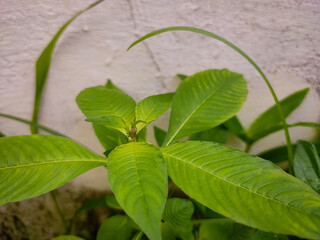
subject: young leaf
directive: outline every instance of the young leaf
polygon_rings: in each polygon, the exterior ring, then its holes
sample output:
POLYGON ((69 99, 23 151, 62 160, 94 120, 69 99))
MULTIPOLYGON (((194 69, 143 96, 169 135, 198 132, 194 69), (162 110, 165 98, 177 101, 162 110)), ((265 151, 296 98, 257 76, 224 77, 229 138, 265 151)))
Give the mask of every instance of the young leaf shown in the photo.
POLYGON ((246 98, 247 90, 246 82, 242 75, 224 69, 222 70, 208 70, 197 73, 185 79, 179 86, 174 97, 172 107, 168 133, 164 141, 163 145, 167 145, 185 136, 212 128, 222 123, 239 111, 246 98))
POLYGON ((166 167, 161 153, 159 149, 152 145, 147 143, 132 142, 118 147, 109 154, 108 163, 108 175, 110 186, 115 195, 117 200, 126 213, 132 218, 150 239, 155 240, 161 239, 160 226, 161 218, 165 205, 168 188, 166 167))
POLYGON ((144 127, 150 123, 155 120, 169 109, 171 105, 173 96, 174 96, 174 93, 166 93, 168 94, 163 94, 150 96, 144 99, 140 102, 137 104, 136 111, 136 120, 139 121, 143 121, 146 123, 142 123, 142 122, 137 124, 137 130, 138 132, 144 127))
MULTIPOLYGON (((278 112, 276 105, 274 105, 267 110, 258 117, 253 122, 247 131, 247 135, 252 141, 256 141, 261 138, 275 131, 279 130, 279 124, 281 130, 281 119, 278 112)), ((280 103, 284 116, 287 117, 300 105, 307 94, 310 88, 305 88, 294 93, 288 96, 284 99, 280 101, 280 103)))
POLYGON ((156 126, 154 126, 154 134, 156 141, 158 145, 158 146, 162 146, 164 139, 167 133, 167 132, 156 126))
POLYGON ((120 240, 129 240, 130 238, 131 233, 133 230, 133 228, 130 223, 128 217, 119 215, 117 215, 106 219, 100 227, 97 234, 97 240, 115 239, 120 240))
MULTIPOLYGON (((67 22, 62 26, 50 42, 43 51, 39 57, 36 63, 36 84, 34 104, 33 114, 32 118, 32 122, 36 124, 38 123, 38 114, 43 90, 46 83, 46 81, 51 62, 51 57, 56 44, 59 38, 64 31, 68 26, 71 23, 80 15, 95 6, 103 1, 104 0, 100 0, 95 2, 85 9, 79 12, 75 15, 67 22)), ((34 134, 38 133, 37 125, 32 125, 31 126, 31 130, 32 134, 34 134)))
POLYGON ((246 226, 237 223, 228 219, 217 219, 213 220, 210 220, 210 222, 206 222, 201 224, 200 226, 199 233, 199 240, 219 239, 220 240, 250 240, 255 231, 255 230, 246 226))
POLYGON ((268 232, 265 232, 257 230, 254 234, 250 240, 289 240, 289 238, 287 236, 283 235, 276 234, 268 232))
POLYGON ((106 117, 88 118, 86 121, 100 124, 106 127, 115 129, 125 134, 127 133, 129 126, 127 126, 123 119, 119 117, 115 116, 106 116, 106 117))
POLYGON ((135 117, 135 108, 136 104, 134 100, 130 97, 124 93, 118 90, 110 89, 100 86, 88 88, 80 92, 76 99, 77 104, 81 110, 87 118, 91 118, 111 116, 115 116, 123 119, 128 125, 132 123, 135 117))
POLYGON ((247 141, 247 137, 246 132, 241 123, 237 117, 238 116, 233 116, 233 117, 229 119, 225 122, 224 121, 223 125, 236 136, 242 140, 246 142, 247 141))
POLYGON ((226 143, 227 139, 228 130, 222 125, 218 125, 217 127, 204 131, 197 133, 191 135, 189 139, 190 140, 208 141, 220 143, 226 143))
POLYGON ((317 151, 315 147, 312 143, 305 141, 299 140, 297 144, 294 157, 295 162, 294 166, 294 170, 295 176, 303 181, 309 185, 319 193, 320 193, 320 160, 317 151))
POLYGON ((177 76, 181 81, 182 79, 182 81, 188 77, 187 75, 181 74, 177 74, 177 76))
POLYGON ((109 79, 108 78, 107 84, 106 82, 105 88, 110 89, 117 90, 123 93, 126 93, 124 91, 119 88, 109 79))
POLYGON ((147 127, 145 127, 141 129, 137 135, 137 142, 146 142, 147 138, 147 127))
POLYGON ((86 240, 84 239, 76 236, 70 235, 63 235, 50 239, 53 240, 86 240))
POLYGON ((194 209, 193 203, 190 200, 178 198, 169 198, 167 201, 165 209, 163 215, 163 220, 167 222, 169 222, 175 227, 179 227, 184 226, 189 223, 190 223, 192 215, 193 215, 194 209))
POLYGON ((0 205, 4 204, 8 202, 13 202, 37 196, 50 191, 62 185, 83 173, 93 168, 106 164, 106 159, 95 154, 83 147, 77 143, 62 137, 38 135, 32 135, 28 136, 22 136, 6 137, 0 138, 0 205))
POLYGON ((122 144, 128 143, 127 142, 127 137, 121 132, 115 129, 103 126, 103 125, 95 123, 93 123, 93 128, 95 133, 101 144, 107 152, 108 151, 109 151, 122 144))
POLYGON ((176 240, 176 236, 175 233, 174 228, 171 223, 166 222, 162 222, 161 225, 161 232, 162 240, 176 240))
POLYGON ((306 184, 288 174, 270 162, 217 143, 205 142, 182 142, 161 149, 167 165, 169 176, 184 192, 204 205, 221 214, 237 222, 265 231, 294 235, 304 238, 320 239, 320 196, 306 184))

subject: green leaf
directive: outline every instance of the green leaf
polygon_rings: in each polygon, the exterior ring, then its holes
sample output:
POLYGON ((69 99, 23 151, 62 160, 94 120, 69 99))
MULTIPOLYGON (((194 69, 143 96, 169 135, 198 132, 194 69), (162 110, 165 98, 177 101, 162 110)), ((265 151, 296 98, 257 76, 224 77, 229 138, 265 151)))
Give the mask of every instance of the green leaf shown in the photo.
POLYGON ((128 132, 128 127, 122 118, 115 116, 105 116, 107 117, 90 118, 86 119, 86 121, 100 124, 106 127, 115 129, 125 134, 128 132))
POLYGON ((223 125, 236 136, 242 140, 246 142, 247 141, 247 137, 246 132, 241 123, 237 117, 238 116, 233 116, 233 117, 229 119, 225 122, 224 121, 223 125))
POLYGON ((217 143, 205 142, 182 142, 161 149, 167 165, 169 175, 175 183, 179 187, 187 194, 209 208, 237 222, 265 231, 294 235, 305 238, 320 239, 320 196, 306 184, 288 174, 270 162, 217 143))
POLYGON ((97 198, 88 201, 82 204, 76 211, 74 215, 76 216, 77 215, 81 212, 83 211, 90 210, 100 207, 106 207, 108 206, 106 200, 106 196, 101 197, 97 198))
POLYGON ((108 207, 109 207, 119 210, 123 210, 122 208, 117 201, 114 195, 108 195, 110 196, 106 196, 105 200, 108 207))
POLYGON ((150 123, 155 120, 168 110, 170 108, 174 94, 175 93, 165 93, 167 94, 162 94, 150 96, 144 99, 140 102, 137 104, 136 111, 136 120, 139 121, 143 121, 146 123, 142 123, 142 122, 137 124, 137 130, 138 132, 144 127, 150 123))
POLYGON ((0 113, 0 117, 4 117, 10 119, 27 124, 31 126, 33 126, 46 132, 54 135, 59 136, 66 137, 66 136, 54 130, 49 128, 42 125, 37 124, 33 122, 14 116, 2 113, 0 113))
POLYGON ((167 133, 167 132, 156 126, 154 126, 154 134, 156 141, 158 145, 158 146, 162 146, 164 140, 167 133))
MULTIPOLYGON (((258 154, 259 157, 269 160, 275 163, 278 163, 289 160, 288 159, 287 150, 286 146, 281 146, 274 148, 270 149, 258 154)), ((313 143, 319 155, 320 151, 320 142, 316 142, 314 143, 313 143)), ((296 147, 296 145, 291 145, 293 146, 293 150, 295 151, 296 147)))
POLYGON ((222 125, 217 126, 217 127, 197 133, 191 135, 189 139, 190 140, 208 141, 222 143, 226 143, 227 139, 228 132, 226 128, 222 125))
POLYGON ((0 137, 5 137, 5 136, 1 131, 0 133, 0 137))
POLYGON ((161 225, 161 232, 162 240, 176 240, 176 236, 175 233, 174 228, 171 223, 166 222, 162 222, 161 225))
POLYGON ((194 202, 195 208, 195 212, 197 213, 201 212, 203 214, 207 217, 214 219, 221 218, 225 218, 225 217, 215 212, 209 208, 203 205, 197 201, 193 199, 192 200, 193 204, 194 202))
POLYGON ((247 92, 246 82, 242 75, 224 69, 222 70, 208 70, 197 73, 185 79, 179 86, 174 97, 172 107, 168 133, 163 144, 167 145, 185 136, 212 128, 222 123, 234 115, 238 111, 239 111, 246 98, 247 92))
POLYGON ((298 142, 297 140, 297 146, 295 151, 294 160, 294 170, 295 176, 303 181, 309 185, 319 193, 320 193, 320 160, 316 149, 314 145, 313 144, 306 141, 299 140, 298 142))
POLYGON ((192 215, 193 215, 194 209, 193 203, 190 200, 178 198, 170 198, 169 200, 168 198, 166 205, 163 215, 163 220, 169 222, 175 227, 180 227, 190 223, 192 215))
POLYGON ((123 144, 127 143, 127 137, 121 132, 115 129, 106 127, 100 124, 95 124, 94 122, 93 127, 94 131, 101 144, 107 152, 108 151, 112 150, 116 147, 123 144))
POLYGON ((132 218, 150 239, 155 240, 161 239, 160 226, 161 218, 165 205, 168 188, 166 167, 160 150, 156 147, 148 143, 132 142, 118 147, 109 154, 108 163, 108 175, 110 186, 115 195, 117 200, 126 213, 132 218))
POLYGON ((147 138, 147 127, 145 127, 141 129, 137 135, 137 142, 146 142, 147 138))
MULTIPOLYGON (((103 1, 104 0, 100 0, 95 2, 85 9, 81 11, 76 14, 68 21, 62 26, 50 42, 43 51, 39 57, 36 63, 36 72, 35 70, 36 78, 36 84, 34 104, 33 114, 32 121, 36 124, 37 124, 38 120, 38 113, 43 90, 46 83, 46 81, 51 62, 51 57, 56 44, 59 38, 64 31, 68 26, 71 23, 80 15, 95 6, 103 1)), ((31 126, 31 130, 32 134, 36 134, 38 132, 37 125, 32 125, 31 126)))
POLYGON ((188 77, 187 75, 181 74, 177 74, 177 76, 181 81, 182 79, 182 81, 188 77))
POLYGON ((135 117, 135 108, 136 104, 134 100, 130 97, 124 93, 117 90, 112 89, 108 89, 102 86, 87 88, 80 92, 76 99, 77 104, 81 110, 87 118, 93 118, 100 117, 115 116, 123 119, 128 125, 132 123, 135 117))
POLYGON ((63 235, 50 239, 53 240, 86 240, 84 239, 76 236, 70 235, 63 235))
POLYGON ((201 224, 200 226, 199 233, 199 240, 210 240, 214 239, 225 240, 247 240, 251 239, 252 235, 254 234, 255 230, 246 226, 239 224, 228 219, 216 219, 214 220, 210 220, 210 222, 206 222, 201 224))
MULTIPOLYGON (((274 105, 259 116, 259 117, 255 119, 247 131, 247 134, 251 141, 256 141, 261 138, 266 136, 271 133, 276 131, 282 128, 281 119, 277 109, 276 105, 274 105)), ((307 94, 310 88, 305 88, 294 93, 288 96, 284 99, 280 101, 280 103, 284 116, 287 117, 300 105, 307 94)))
POLYGON ((140 240, 144 234, 142 233, 144 232, 140 231, 139 232, 138 231, 132 239, 133 240, 140 240))
POLYGON ((106 164, 106 159, 93 153, 77 143, 62 137, 39 135, 31 135, 29 136, 22 136, 6 137, 0 138, 0 205, 10 202, 18 201, 40 195, 55 189, 83 173, 93 168, 106 164))
POLYGON ((110 240, 114 239, 121 240, 126 240, 130 239, 131 232, 133 231, 133 228, 130 223, 128 217, 119 215, 116 215, 106 219, 100 227, 97 234, 97 240, 106 240, 110 239, 110 240))
POLYGON ((280 235, 268 232, 265 232, 257 230, 254 234, 250 240, 289 240, 289 238, 288 237, 284 235, 280 235))
POLYGON ((107 84, 106 82, 105 88, 110 89, 117 90, 123 93, 126 93, 124 91, 119 88, 109 79, 108 78, 107 84))

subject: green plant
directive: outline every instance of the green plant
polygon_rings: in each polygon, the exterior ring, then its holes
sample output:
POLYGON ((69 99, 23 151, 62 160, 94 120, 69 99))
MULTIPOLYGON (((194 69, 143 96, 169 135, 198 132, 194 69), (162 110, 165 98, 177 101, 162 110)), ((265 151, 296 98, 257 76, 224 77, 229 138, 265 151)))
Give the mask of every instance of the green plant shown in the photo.
MULTIPOLYGON (((88 170, 100 166, 107 166, 109 183, 116 198, 110 196, 94 200, 85 204, 75 213, 74 218, 82 211, 101 206, 107 206, 116 210, 114 214, 103 223, 97 235, 97 239, 139 239, 146 238, 154 239, 288 239, 286 235, 293 235, 304 238, 320 239, 319 157, 316 144, 300 141, 295 145, 291 144, 288 128, 296 126, 319 127, 317 123, 301 123, 287 124, 285 118, 301 104, 309 89, 301 90, 279 101, 266 77, 257 65, 241 50, 221 37, 199 29, 183 27, 174 27, 154 32, 139 40, 135 44, 149 37, 166 31, 177 30, 187 30, 207 35, 226 43, 247 59, 259 72, 267 84, 275 100, 276 104, 256 119, 248 130, 244 129, 236 115, 246 98, 247 90, 246 81, 242 75, 225 69, 209 69, 190 76, 178 75, 183 80, 174 93, 161 94, 148 97, 137 103, 109 80, 105 86, 87 88, 78 95, 76 100, 79 107, 86 117, 86 121, 92 122, 94 130, 105 150, 106 159, 92 152, 74 141, 62 136, 34 135, 26 136, 0 137, 0 204, 17 201, 49 192, 88 170), (285 130, 288 149, 268 150, 269 161, 225 145, 227 132, 231 132, 247 144, 246 150, 248 153, 252 144, 271 133, 283 129, 285 130), (146 142, 146 127, 171 107, 169 128, 167 132, 158 128, 154 129, 159 148, 146 142), (296 174, 296 178, 282 170, 271 162, 276 151, 281 152, 280 161, 289 159, 290 174, 296 174), (188 136, 190 141, 178 141, 188 136), (178 187, 186 194, 181 197, 178 187), (119 215, 117 211, 123 211, 127 215, 119 215)), ((55 135, 62 134, 33 122, 4 114, 0 116, 24 122, 55 135)), ((78 239, 73 236, 65 235, 56 239, 78 239)), ((68 235, 72 230, 72 222, 67 228, 68 235)), ((36 87, 41 92, 45 83, 36 87)), ((34 108, 37 112, 39 104, 34 108)))

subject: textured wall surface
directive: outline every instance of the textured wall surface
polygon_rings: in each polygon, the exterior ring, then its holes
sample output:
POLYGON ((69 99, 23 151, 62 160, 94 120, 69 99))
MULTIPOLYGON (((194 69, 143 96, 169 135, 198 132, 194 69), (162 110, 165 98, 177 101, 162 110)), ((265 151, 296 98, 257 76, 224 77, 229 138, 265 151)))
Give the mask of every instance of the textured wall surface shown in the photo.
MULTIPOLYGON (((190 74, 209 68, 225 68, 242 73, 248 81, 249 95, 239 116, 244 125, 248 126, 252 120, 273 103, 271 96, 264 82, 252 66, 238 54, 224 45, 206 37, 186 32, 167 33, 151 39, 137 46, 127 53, 126 48, 139 36, 159 28, 176 25, 200 27, 220 35, 237 45, 253 58, 264 71, 270 80, 280 99, 294 91, 306 87, 311 87, 309 94, 299 109, 288 118, 288 122, 303 121, 319 121, 320 113, 319 95, 320 91, 320 2, 316 0, 268 0, 246 0, 242 1, 222 0, 167 0, 157 1, 135 0, 124 0, 116 1, 108 0, 80 16, 65 32, 56 47, 53 57, 40 115, 40 123, 62 132, 99 153, 103 151, 94 134, 90 124, 84 122, 84 117, 75 103, 75 98, 80 91, 87 87, 104 84, 109 77, 114 83, 131 95, 138 101, 149 95, 174 91, 180 81, 174 75, 178 73, 190 74)), ((34 90, 34 67, 36 59, 57 31, 73 14, 89 5, 93 1, 71 0, 25 0, 0 0, 0 112, 11 114, 25 118, 31 118, 34 90)), ((73 184, 91 188, 101 191, 106 189, 106 170, 101 168, 92 171, 74 180, 73 184)), ((7 135, 29 134, 29 128, 25 125, 0 117, 0 130, 7 135)), ((253 153, 285 142, 283 133, 277 133, 257 143, 252 150, 253 153)), ((299 138, 312 139, 316 137, 315 130, 304 128, 295 128, 290 130, 294 141, 299 138)), ((168 113, 154 123, 161 127, 167 127, 168 113)), ((235 141, 234 146, 243 147, 235 141)), ((148 131, 152 142, 152 132, 148 131)))

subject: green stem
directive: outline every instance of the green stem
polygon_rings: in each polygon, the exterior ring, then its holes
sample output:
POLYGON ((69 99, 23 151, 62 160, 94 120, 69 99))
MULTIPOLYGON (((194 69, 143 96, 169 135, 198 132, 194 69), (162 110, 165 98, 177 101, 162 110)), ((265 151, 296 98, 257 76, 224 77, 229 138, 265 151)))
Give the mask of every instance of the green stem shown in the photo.
POLYGON ((269 81, 265 75, 262 71, 257 65, 249 56, 236 46, 230 42, 223 38, 215 34, 201 29, 191 27, 179 26, 174 27, 164 28, 150 33, 146 35, 139 39, 129 46, 128 50, 140 42, 146 39, 159 34, 170 31, 188 31, 198 33, 215 39, 222 42, 233 49, 246 59, 259 73, 265 82, 271 93, 277 106, 279 114, 283 127, 285 134, 287 145, 288 153, 288 157, 290 165, 290 173, 294 172, 293 171, 293 167, 294 163, 293 158, 293 151, 290 137, 287 124, 280 104, 278 99, 269 81))
POLYGON ((54 130, 44 126, 36 123, 34 122, 29 121, 25 119, 24 119, 14 116, 2 113, 0 113, 0 117, 3 117, 17 121, 30 125, 30 126, 34 126, 48 133, 50 133, 57 136, 60 136, 68 138, 68 137, 54 130))
POLYGON ((50 194, 51 198, 53 201, 56 209, 64 227, 66 232, 68 231, 68 226, 63 213, 57 200, 55 195, 53 191, 51 191, 50 194))

